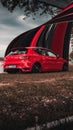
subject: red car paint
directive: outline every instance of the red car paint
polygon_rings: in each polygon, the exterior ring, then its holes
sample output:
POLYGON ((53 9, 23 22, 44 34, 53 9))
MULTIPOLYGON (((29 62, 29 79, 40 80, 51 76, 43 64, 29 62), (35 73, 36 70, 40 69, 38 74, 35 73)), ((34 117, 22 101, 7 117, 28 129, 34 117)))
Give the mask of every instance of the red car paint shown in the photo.
POLYGON ((39 39, 41 34, 44 30, 46 26, 47 25, 43 25, 36 34, 33 39, 31 43, 31 47, 34 46, 34 48, 37 44, 38 40, 39 39))
POLYGON ((63 56, 63 49, 65 37, 65 34, 67 29, 68 23, 59 23, 56 28, 53 39, 52 44, 52 50, 56 53, 58 53, 62 58, 63 56))
POLYGON ((64 66, 67 63, 66 60, 60 57, 59 56, 48 49, 40 47, 27 47, 25 48, 19 48, 21 49, 17 48, 16 50, 16 48, 13 50, 12 51, 9 55, 6 56, 4 63, 4 71, 11 73, 12 72, 16 72, 18 70, 24 72, 42 72, 57 71, 62 71, 64 66))

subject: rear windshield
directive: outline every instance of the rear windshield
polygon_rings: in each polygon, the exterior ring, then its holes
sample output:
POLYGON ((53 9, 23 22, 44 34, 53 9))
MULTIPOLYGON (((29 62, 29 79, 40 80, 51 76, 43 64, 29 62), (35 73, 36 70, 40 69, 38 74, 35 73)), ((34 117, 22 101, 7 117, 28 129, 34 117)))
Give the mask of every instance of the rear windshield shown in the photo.
POLYGON ((14 50, 12 51, 7 55, 15 55, 26 54, 27 53, 27 49, 22 49, 18 50, 14 50))

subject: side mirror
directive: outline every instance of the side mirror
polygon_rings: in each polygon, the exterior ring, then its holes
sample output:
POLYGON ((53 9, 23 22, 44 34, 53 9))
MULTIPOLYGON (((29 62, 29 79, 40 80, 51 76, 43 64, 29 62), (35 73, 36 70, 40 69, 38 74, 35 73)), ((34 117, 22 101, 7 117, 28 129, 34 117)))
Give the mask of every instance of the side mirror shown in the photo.
POLYGON ((57 58, 60 58, 60 56, 61 55, 57 54, 57 58))

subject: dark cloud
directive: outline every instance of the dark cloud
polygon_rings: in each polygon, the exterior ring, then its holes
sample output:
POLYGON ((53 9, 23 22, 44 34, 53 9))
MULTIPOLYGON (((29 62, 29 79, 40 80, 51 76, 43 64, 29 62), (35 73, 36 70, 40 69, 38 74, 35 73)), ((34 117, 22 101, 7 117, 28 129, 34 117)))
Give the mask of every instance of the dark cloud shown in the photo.
POLYGON ((5 52, 6 48, 13 38, 14 38, 18 35, 30 29, 40 25, 41 24, 42 24, 48 20, 49 18, 49 16, 47 15, 43 16, 45 17, 41 16, 41 18, 37 12, 36 16, 33 16, 32 15, 24 20, 22 19, 26 16, 24 16, 24 11, 19 9, 18 7, 15 9, 13 13, 11 13, 5 8, 0 4, 0 47, 1 51, 0 52, 0 56, 3 56, 5 52), (33 20, 33 17, 34 17, 35 20, 33 20))

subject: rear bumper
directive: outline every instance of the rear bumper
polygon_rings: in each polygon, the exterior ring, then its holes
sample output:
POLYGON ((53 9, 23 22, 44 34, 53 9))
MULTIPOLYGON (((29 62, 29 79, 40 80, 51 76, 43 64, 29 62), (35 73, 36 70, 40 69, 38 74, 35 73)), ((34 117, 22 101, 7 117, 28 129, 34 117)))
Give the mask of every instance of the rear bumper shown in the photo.
POLYGON ((22 71, 22 72, 31 72, 32 71, 32 66, 31 63, 25 62, 23 63, 16 64, 16 63, 9 63, 9 64, 7 64, 6 63, 4 64, 4 72, 12 72, 13 71, 13 72, 21 72, 22 71), (15 68, 13 67, 12 66, 15 66, 15 68), (11 67, 10 66, 11 66, 11 67))
POLYGON ((31 69, 29 68, 9 68, 11 69, 7 68, 4 68, 4 72, 31 72, 31 69))

